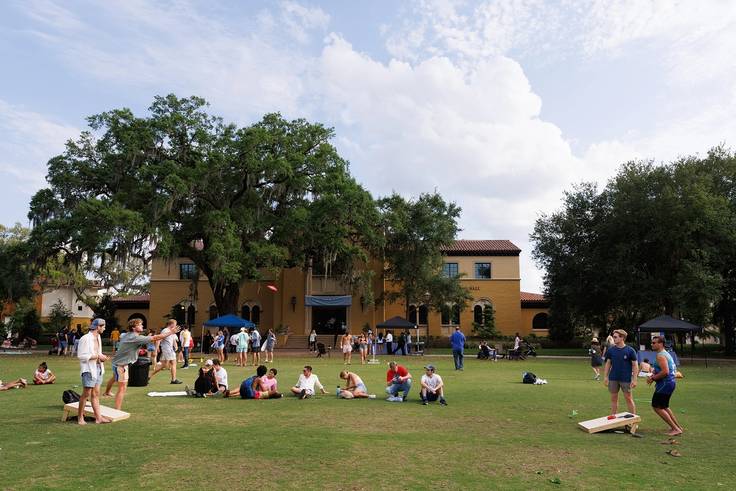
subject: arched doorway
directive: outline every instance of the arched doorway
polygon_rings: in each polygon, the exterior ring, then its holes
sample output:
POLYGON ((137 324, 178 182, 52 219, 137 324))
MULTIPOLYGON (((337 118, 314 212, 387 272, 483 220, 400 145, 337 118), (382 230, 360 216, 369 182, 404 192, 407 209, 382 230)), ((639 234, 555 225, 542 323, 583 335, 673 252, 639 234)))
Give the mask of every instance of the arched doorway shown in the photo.
POLYGON ((543 330, 548 329, 548 314, 544 313, 539 313, 534 316, 532 326, 533 329, 538 330, 536 329, 543 330))

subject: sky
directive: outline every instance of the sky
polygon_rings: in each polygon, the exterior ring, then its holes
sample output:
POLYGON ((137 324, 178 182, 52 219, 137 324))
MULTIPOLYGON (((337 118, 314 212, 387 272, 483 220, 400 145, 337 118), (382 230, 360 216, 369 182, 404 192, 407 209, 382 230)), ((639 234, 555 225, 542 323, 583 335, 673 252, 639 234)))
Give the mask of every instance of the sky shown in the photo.
POLYGON ((150 1, 101 2, 93 1, 0 1, 0 224, 27 223, 28 202, 34 193, 45 186, 46 163, 86 127, 86 116, 125 106, 144 116, 155 95, 202 96, 211 103, 211 112, 240 125, 252 124, 271 111, 289 118, 306 118, 335 128, 335 145, 357 179, 377 198, 396 192, 410 199, 435 190, 463 208, 460 239, 509 239, 521 248, 521 284, 523 291, 542 292, 544 274, 533 262, 529 237, 538 218, 559 209, 564 191, 581 182, 606 183, 626 161, 645 158, 664 163, 686 155, 701 155, 721 143, 733 149, 736 126, 736 1, 617 0, 373 1, 150 1))

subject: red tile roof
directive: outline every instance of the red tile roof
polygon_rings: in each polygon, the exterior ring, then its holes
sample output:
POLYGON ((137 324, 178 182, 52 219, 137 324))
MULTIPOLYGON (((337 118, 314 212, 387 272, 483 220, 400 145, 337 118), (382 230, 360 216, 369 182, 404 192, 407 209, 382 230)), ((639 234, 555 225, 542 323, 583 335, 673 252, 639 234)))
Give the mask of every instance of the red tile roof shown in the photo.
POLYGON ((451 245, 442 249, 443 254, 450 256, 492 255, 519 255, 521 250, 509 240, 457 240, 451 245))
POLYGON ((142 294, 144 295, 123 296, 113 297, 112 300, 118 303, 133 302, 137 303, 144 302, 150 302, 150 294, 142 294))
POLYGON ((542 294, 520 291, 520 298, 522 307, 527 306, 533 306, 544 307, 548 306, 548 299, 542 294))

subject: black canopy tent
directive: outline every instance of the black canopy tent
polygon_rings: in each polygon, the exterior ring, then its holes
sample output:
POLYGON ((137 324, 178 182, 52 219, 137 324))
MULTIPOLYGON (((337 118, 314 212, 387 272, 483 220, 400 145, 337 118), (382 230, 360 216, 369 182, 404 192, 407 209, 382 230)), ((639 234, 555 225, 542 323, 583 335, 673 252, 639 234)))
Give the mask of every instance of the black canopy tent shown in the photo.
MULTIPOLYGON (((704 328, 673 317, 668 315, 662 315, 644 323, 637 327, 637 343, 640 344, 640 334, 644 332, 656 332, 690 334, 691 346, 691 361, 692 361, 694 350, 694 334, 701 332, 704 328)), ((706 353, 706 368, 707 366, 707 351, 706 353)))
POLYGON ((416 330, 416 339, 418 348, 417 353, 423 355, 423 343, 420 344, 418 332, 419 327, 415 324, 399 316, 396 316, 376 325, 376 329, 389 330, 397 329, 400 330, 412 329, 416 330))

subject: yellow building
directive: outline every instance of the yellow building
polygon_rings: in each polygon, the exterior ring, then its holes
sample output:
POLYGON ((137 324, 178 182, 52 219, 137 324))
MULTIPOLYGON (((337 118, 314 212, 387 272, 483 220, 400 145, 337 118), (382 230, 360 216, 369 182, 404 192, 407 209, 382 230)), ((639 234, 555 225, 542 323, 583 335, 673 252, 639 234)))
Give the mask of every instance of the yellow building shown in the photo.
MULTIPOLYGON (((459 240, 443 251, 445 275, 461 275, 461 280, 474 297, 468 308, 461 312, 451 308, 446 313, 428 312, 425 305, 410 305, 410 319, 419 325, 419 335, 448 336, 456 324, 467 334, 471 334, 474 320, 478 320, 484 306, 492 305, 495 311, 496 328, 505 335, 537 333, 546 336, 547 303, 542 295, 520 292, 519 248, 508 240, 459 240)), ((240 316, 252 321, 264 329, 288 326, 290 334, 308 334, 313 327, 319 334, 332 334, 335 326, 344 323, 351 332, 358 332, 366 325, 372 328, 378 323, 397 315, 404 316, 407 311, 403 302, 373 305, 360 295, 355 295, 335 277, 315 275, 311 270, 284 269, 278 276, 244 284, 240 292, 240 316), (269 285, 276 286, 276 293, 269 289, 269 285)), ((118 317, 123 326, 131 316, 143 316, 151 327, 159 329, 172 314, 179 322, 192 325, 196 334, 204 322, 218 316, 212 292, 206 279, 200 278, 195 289, 192 279, 196 272, 194 264, 185 257, 170 261, 157 260, 153 262, 150 285, 150 309, 146 311, 144 303, 139 302, 130 309, 119 311, 118 317)), ((376 297, 391 287, 391 282, 382 277, 380 264, 376 263, 373 289, 376 297)))

